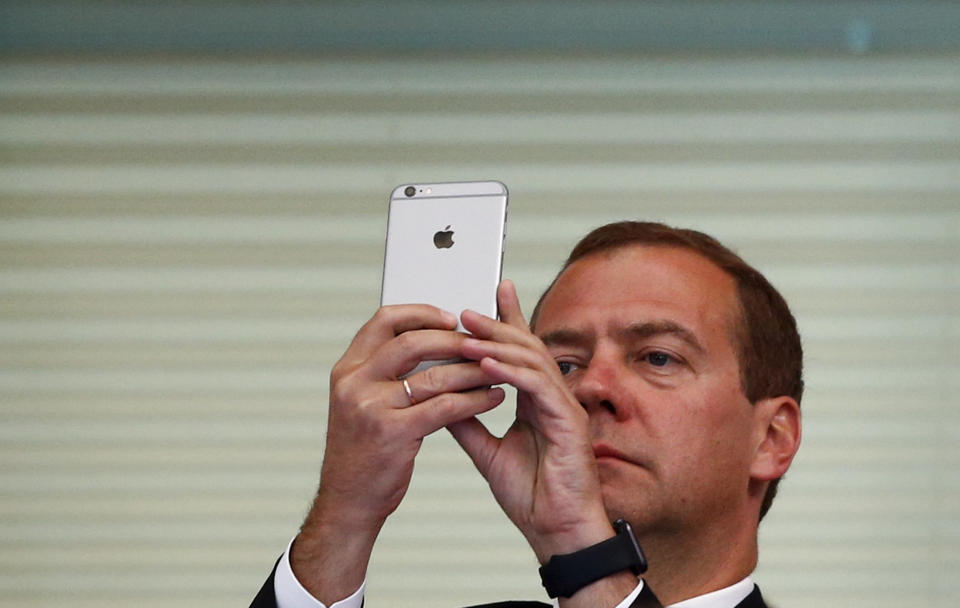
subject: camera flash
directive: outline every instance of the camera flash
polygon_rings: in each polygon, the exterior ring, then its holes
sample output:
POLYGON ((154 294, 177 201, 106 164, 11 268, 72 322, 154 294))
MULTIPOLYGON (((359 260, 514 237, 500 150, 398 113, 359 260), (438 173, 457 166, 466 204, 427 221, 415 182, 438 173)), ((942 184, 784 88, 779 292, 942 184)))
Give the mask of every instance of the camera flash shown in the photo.
POLYGON ((427 188, 426 191, 427 194, 431 194, 432 192, 432 188, 427 188))

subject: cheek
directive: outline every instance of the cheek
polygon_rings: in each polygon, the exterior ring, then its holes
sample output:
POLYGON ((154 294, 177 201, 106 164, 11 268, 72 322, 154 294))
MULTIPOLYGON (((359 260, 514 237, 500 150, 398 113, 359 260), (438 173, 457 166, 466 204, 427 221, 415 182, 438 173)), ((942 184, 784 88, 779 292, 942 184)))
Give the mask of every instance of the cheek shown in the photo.
POLYGON ((703 456, 711 460, 711 465, 722 476, 726 478, 726 482, 736 487, 744 485, 749 478, 749 473, 751 456, 752 426, 748 418, 738 413, 716 420, 710 438, 710 443, 707 447, 710 453, 703 456))
POLYGON ((670 417, 670 433, 663 438, 670 444, 679 465, 690 471, 708 475, 710 470, 725 470, 728 474, 739 468, 746 470, 752 432, 752 407, 738 392, 721 395, 720 399, 699 399, 688 403, 684 410, 688 415, 670 417))

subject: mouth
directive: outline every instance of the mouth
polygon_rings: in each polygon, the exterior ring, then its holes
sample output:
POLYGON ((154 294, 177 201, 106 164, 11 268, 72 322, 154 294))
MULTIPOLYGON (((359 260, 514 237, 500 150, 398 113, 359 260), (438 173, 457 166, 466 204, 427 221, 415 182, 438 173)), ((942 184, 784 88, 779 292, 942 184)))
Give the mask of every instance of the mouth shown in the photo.
POLYGON ((629 463, 633 463, 633 461, 625 455, 617 450, 606 444, 595 444, 593 449, 596 461, 601 464, 604 461, 610 461, 617 460, 629 463))

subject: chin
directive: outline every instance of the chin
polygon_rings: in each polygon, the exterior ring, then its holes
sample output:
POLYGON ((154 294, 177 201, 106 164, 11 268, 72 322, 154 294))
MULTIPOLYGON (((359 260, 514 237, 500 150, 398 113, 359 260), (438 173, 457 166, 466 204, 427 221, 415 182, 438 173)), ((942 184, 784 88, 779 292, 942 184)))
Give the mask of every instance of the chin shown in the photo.
POLYGON ((658 516, 659 510, 656 504, 650 500, 650 495, 637 488, 633 488, 633 491, 624 491, 624 486, 607 485, 603 484, 602 489, 604 505, 608 518, 612 522, 622 518, 628 521, 639 536, 658 516))
POLYGON ((612 522, 622 518, 628 520, 633 526, 638 514, 644 510, 643 508, 642 501, 635 500, 631 500, 624 496, 622 492, 616 492, 608 489, 605 485, 602 490, 604 506, 609 519, 612 522))

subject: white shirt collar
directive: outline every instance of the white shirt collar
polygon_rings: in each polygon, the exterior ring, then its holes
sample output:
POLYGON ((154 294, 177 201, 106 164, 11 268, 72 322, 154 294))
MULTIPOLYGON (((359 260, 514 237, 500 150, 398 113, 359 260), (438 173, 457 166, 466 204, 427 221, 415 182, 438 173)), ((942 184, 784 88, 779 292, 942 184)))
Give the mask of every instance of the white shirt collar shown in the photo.
MULTIPOLYGON (((755 586, 750 576, 735 584, 725 588, 667 606, 666 608, 733 608, 749 595, 755 586)), ((615 608, 628 608, 639 594, 645 582, 641 580, 633 592, 618 604, 615 608)), ((552 601, 554 608, 560 604, 556 598, 552 601)))
POLYGON ((733 608, 745 598, 753 591, 754 585, 752 580, 749 576, 739 582, 725 588, 670 605, 666 608, 733 608))

